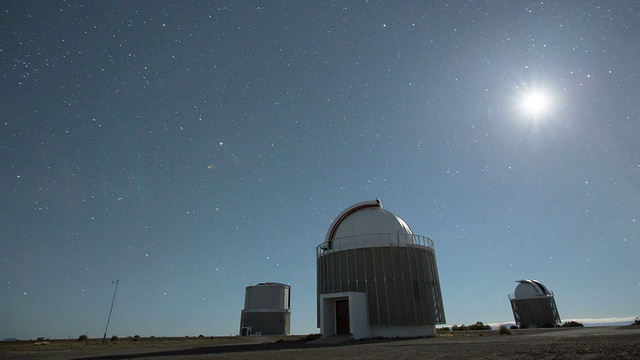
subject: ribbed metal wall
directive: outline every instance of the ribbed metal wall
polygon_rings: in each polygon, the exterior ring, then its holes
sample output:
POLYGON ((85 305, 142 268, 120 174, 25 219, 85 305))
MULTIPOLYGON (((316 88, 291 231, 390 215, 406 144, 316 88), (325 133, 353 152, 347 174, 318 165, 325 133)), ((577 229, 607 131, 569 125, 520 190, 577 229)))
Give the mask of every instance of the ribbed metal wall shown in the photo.
POLYGON ((553 295, 549 295, 522 299, 517 299, 511 295, 509 296, 515 320, 517 324, 524 328, 532 326, 540 327, 549 326, 554 326, 562 321, 560 318, 553 295))
POLYGON ((290 320, 291 314, 289 310, 263 312, 255 311, 249 311, 243 310, 241 313, 240 333, 242 333, 242 327, 251 327, 251 332, 254 334, 258 332, 262 333, 262 335, 288 335, 290 332, 290 320))
POLYGON ((318 294, 326 294, 344 292, 362 292, 367 294, 369 325, 374 326, 430 325, 446 323, 434 249, 432 241, 425 237, 411 235, 411 241, 397 241, 398 234, 376 234, 376 243, 380 243, 379 239, 383 237, 389 239, 386 245, 365 246, 359 245, 352 248, 348 244, 360 244, 364 243, 348 238, 334 239, 331 244, 322 244, 317 247, 318 294))

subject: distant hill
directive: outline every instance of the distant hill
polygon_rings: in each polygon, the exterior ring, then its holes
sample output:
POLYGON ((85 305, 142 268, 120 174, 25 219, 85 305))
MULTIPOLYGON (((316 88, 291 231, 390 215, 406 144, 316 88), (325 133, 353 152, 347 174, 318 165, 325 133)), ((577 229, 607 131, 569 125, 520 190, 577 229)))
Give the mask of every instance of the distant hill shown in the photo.
POLYGON ((617 321, 619 322, 611 322, 591 323, 584 323, 585 328, 586 327, 592 327, 611 326, 624 326, 633 324, 633 322, 625 321, 621 321, 623 322, 617 321))

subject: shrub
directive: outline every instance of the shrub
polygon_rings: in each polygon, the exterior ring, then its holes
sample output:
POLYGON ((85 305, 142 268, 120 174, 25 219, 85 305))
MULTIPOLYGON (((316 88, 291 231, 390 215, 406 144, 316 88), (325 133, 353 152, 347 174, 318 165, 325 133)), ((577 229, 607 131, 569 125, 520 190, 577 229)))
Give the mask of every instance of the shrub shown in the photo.
POLYGON ((633 325, 640 325, 640 317, 636 317, 633 325))
POLYGON ((451 330, 455 332, 456 331, 468 331, 469 329, 469 327, 463 324, 459 326, 457 325, 453 325, 451 329, 451 330))
POLYGON ((134 341, 140 341, 140 336, 138 335, 134 335, 133 340, 134 341))
POLYGON ((112 341, 116 341, 120 339, 115 335, 113 335, 110 340, 112 341))
POLYGON ((80 335, 78 339, 78 341, 84 341, 88 340, 88 339, 87 335, 83 335, 85 334, 81 335, 80 335))
POLYGON ((511 332, 509 328, 508 329, 506 325, 500 325, 498 330, 500 335, 511 335, 511 332))
POLYGON ((561 327, 584 327, 584 325, 578 322, 574 321, 570 321, 562 324, 561 327))
POLYGON ((483 322, 477 322, 476 324, 472 325, 469 326, 469 330, 491 330, 491 326, 489 325, 484 325, 483 322))
POLYGON ((491 326, 489 325, 484 325, 483 322, 476 322, 476 323, 472 325, 468 325, 468 326, 463 324, 459 326, 455 325, 452 326, 451 331, 464 331, 487 330, 491 330, 491 326))

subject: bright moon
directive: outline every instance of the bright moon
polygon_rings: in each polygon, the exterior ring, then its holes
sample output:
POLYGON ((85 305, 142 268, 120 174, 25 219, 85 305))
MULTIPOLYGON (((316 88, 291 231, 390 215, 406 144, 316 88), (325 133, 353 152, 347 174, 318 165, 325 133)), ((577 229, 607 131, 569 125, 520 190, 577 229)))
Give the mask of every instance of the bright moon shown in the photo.
POLYGON ((551 104, 550 98, 544 92, 538 91, 533 91, 523 94, 520 100, 520 106, 522 111, 527 115, 535 118, 540 117, 544 115, 549 111, 551 104))

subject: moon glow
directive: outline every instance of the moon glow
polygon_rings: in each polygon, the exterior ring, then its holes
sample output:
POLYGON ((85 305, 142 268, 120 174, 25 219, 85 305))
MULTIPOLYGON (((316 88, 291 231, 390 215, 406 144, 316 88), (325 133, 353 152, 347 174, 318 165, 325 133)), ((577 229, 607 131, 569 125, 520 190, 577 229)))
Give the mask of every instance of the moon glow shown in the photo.
POLYGON ((542 117, 548 113, 550 109, 551 105, 551 99, 547 94, 540 90, 535 90, 522 94, 519 102, 519 106, 523 114, 531 118, 538 118, 542 117))

